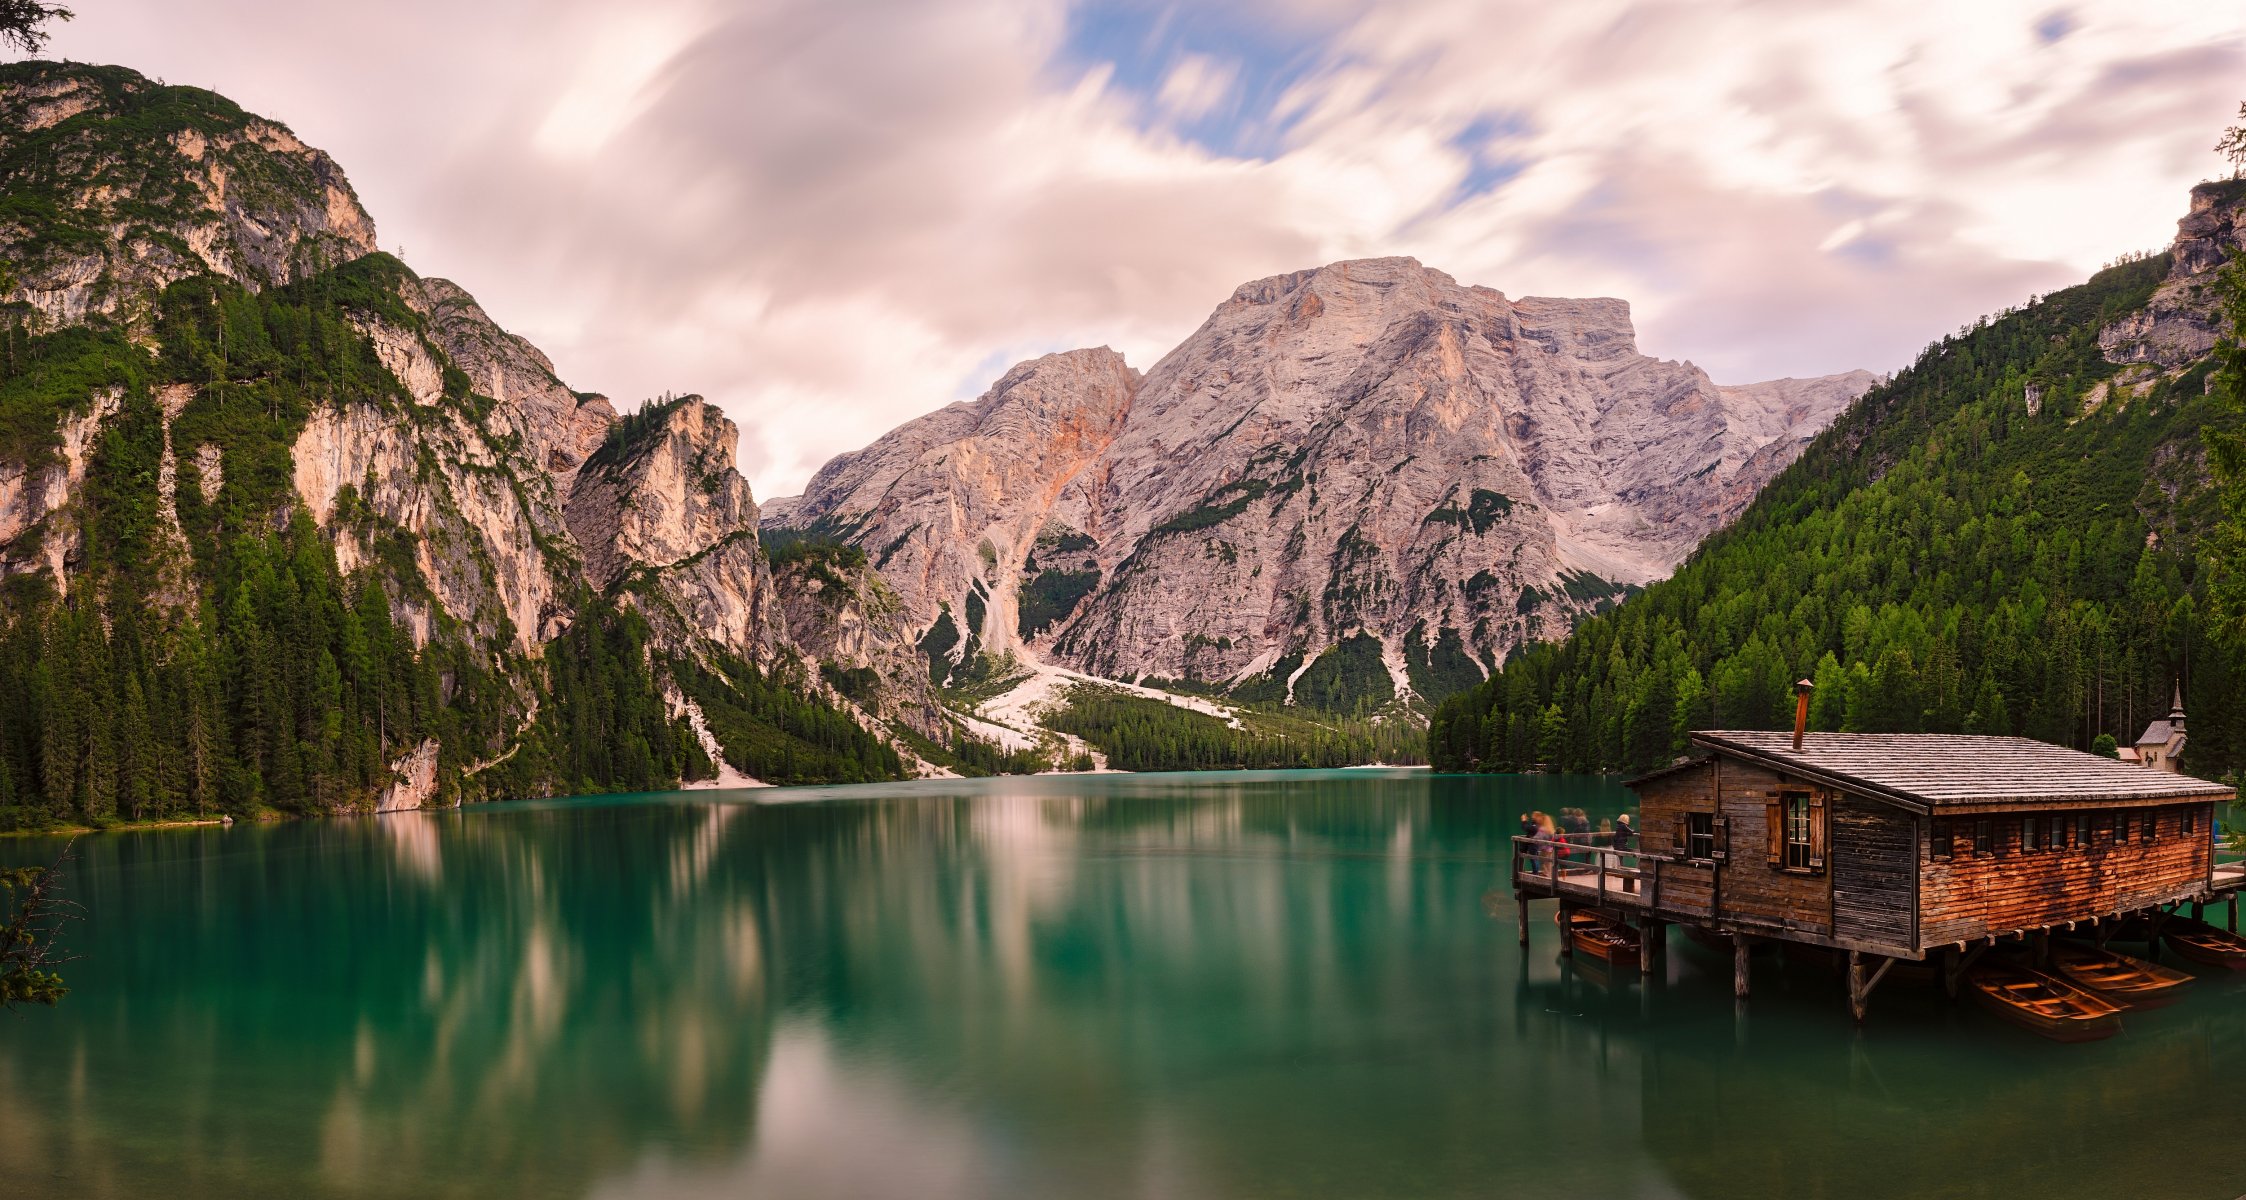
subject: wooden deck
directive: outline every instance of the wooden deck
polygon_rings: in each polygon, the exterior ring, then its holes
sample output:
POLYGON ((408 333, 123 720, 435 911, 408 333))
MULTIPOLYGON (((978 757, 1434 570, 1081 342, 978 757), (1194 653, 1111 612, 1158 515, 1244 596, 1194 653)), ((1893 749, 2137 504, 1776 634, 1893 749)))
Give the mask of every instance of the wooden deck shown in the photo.
POLYGON ((2246 861, 2217 863, 2210 873, 2210 890, 2216 893, 2236 892, 2246 885, 2246 861))
POLYGON ((1515 837, 1514 887, 1530 895, 1642 910, 1648 906, 1648 896, 1636 854, 1602 846, 1573 843, 1558 845, 1515 837))

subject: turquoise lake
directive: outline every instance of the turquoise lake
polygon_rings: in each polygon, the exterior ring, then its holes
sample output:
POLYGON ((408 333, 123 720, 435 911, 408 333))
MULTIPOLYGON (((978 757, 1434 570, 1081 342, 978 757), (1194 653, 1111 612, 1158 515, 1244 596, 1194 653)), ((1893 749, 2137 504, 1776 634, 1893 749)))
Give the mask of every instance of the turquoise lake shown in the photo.
MULTIPOLYGON (((1733 1002, 1729 960, 1678 937, 1658 979, 1563 961, 1545 903, 1524 952, 1504 877, 1517 814, 1527 808, 1618 811, 1629 794, 1608 778, 1440 778, 1405 770, 1041 778, 526 802, 430 814, 91 836, 76 841, 67 887, 85 906, 63 1006, 0 1015, 0 1172, 12 1197, 1799 1197, 2237 1197, 2246 1187, 2232 1084, 2246 1076, 2246 979, 2204 974, 2177 1006, 2127 1017, 2120 1037, 2084 1047, 2048 1044, 1929 989, 1883 984, 1859 1029, 1831 973, 1758 957, 1750 1002, 1733 1002)), ((55 842, 0 842, 0 862, 42 861, 55 842)))

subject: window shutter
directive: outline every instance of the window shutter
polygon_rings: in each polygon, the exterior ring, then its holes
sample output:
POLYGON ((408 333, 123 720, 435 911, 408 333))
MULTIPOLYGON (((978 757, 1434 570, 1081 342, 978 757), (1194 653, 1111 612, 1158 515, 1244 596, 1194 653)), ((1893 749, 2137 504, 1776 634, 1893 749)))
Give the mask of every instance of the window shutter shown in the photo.
POLYGON ((1687 848, 1687 824, 1690 818, 1682 818, 1675 822, 1672 826, 1674 848, 1681 853, 1687 848))
POLYGON ((1774 798, 1766 802, 1767 855, 1770 866, 1781 866, 1784 861, 1784 806, 1782 800, 1774 798))
POLYGON ((1728 860, 1728 816, 1721 814, 1715 815, 1711 821, 1714 846, 1710 857, 1718 862, 1728 860))
POLYGON ((1827 841, 1827 811, 1824 793, 1812 793, 1809 801, 1810 830, 1809 867, 1814 871, 1822 871, 1825 865, 1827 841))

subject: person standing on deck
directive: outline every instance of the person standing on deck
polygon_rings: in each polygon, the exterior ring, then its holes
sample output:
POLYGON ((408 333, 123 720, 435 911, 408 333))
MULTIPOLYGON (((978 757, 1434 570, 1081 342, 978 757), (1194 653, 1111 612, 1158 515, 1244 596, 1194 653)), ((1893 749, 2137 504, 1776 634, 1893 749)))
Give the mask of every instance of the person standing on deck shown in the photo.
MULTIPOLYGON (((1628 813, 1624 812, 1614 819, 1613 827, 1612 848, 1619 853, 1633 850, 1637 841, 1635 831, 1628 813)), ((1633 868, 1637 865, 1635 856, 1622 857, 1618 854, 1616 861, 1618 866, 1633 868)), ((1623 888, 1625 892, 1635 893, 1637 881, 1634 877, 1624 877, 1623 888)))

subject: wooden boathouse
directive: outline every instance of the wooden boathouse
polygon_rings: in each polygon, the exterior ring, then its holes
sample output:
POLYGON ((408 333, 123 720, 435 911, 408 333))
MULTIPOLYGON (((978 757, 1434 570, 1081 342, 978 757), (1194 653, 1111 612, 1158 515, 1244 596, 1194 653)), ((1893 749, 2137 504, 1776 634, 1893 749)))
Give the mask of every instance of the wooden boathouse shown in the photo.
POLYGON ((2021 738, 1991 736, 1718 731, 1691 734, 1694 756, 1628 782, 1641 799, 1640 846, 1635 851, 1517 838, 1513 885, 1526 946, 1528 900, 1557 898, 1564 913, 1588 907, 1641 931, 1648 951, 1659 954, 1671 923, 1730 941, 1736 995, 1746 997, 1748 954, 1759 941, 1793 942, 1847 955, 1851 1011, 1861 1021, 1872 989, 1896 962, 1937 960, 1952 991, 1980 952, 2007 938, 2043 948, 2053 930, 2107 930, 2128 917, 2157 922, 2184 903, 2200 906, 2228 893, 2234 930, 2241 867, 2215 864, 2215 803, 2233 798, 2229 787, 2021 738))

